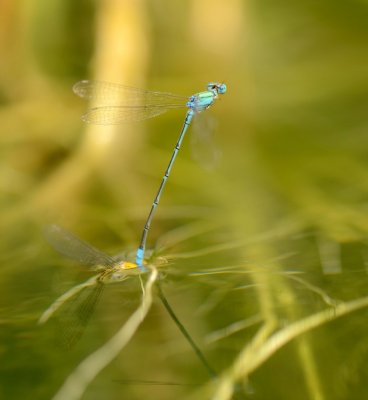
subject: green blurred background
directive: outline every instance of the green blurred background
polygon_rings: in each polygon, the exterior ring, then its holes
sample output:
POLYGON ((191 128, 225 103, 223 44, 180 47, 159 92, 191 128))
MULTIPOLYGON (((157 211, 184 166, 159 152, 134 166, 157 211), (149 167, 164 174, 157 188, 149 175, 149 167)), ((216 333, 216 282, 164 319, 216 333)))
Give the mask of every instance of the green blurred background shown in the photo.
MULTIPOLYGON (((230 371, 247 344, 258 344, 248 355, 256 358, 271 334, 311 315, 367 296, 368 172, 368 1, 289 1, 193 0, 189 1, 67 0, 0 1, 0 261, 0 357, 0 399, 50 399, 79 362, 113 335, 139 303, 140 287, 137 279, 108 286, 82 341, 69 351, 58 348, 53 325, 37 326, 37 318, 59 294, 91 276, 82 268, 62 258, 48 246, 41 232, 48 223, 58 223, 111 254, 136 249, 144 222, 183 122, 184 113, 175 111, 146 123, 107 127, 86 126, 79 120, 87 105, 74 96, 70 88, 77 80, 89 78, 188 95, 203 90, 209 81, 225 81, 229 90, 209 113, 218 121, 214 139, 223 156, 216 168, 204 169, 191 158, 190 140, 187 136, 152 224, 147 246, 170 260, 165 270, 164 291, 182 321, 217 372, 230 371), (271 331, 262 336, 265 327, 271 331)), ((299 336, 249 371, 241 368, 236 379, 239 399, 362 399, 367 397, 368 344, 366 337, 368 312, 363 308, 299 336)), ((88 388, 83 399, 137 399, 210 398, 211 389, 203 395, 199 386, 210 378, 158 300, 147 319, 128 347, 88 388), (128 384, 130 380, 197 384, 183 386, 128 384)))

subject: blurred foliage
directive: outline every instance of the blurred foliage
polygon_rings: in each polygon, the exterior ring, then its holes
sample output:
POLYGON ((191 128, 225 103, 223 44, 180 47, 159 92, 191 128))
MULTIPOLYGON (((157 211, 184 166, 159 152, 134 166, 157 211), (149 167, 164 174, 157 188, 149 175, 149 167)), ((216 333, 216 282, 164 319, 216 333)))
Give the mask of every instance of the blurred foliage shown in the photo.
POLYGON ((207 373, 158 300, 133 341, 116 360, 95 379, 83 398, 194 398, 228 399, 233 388, 236 398, 269 399, 322 399, 361 399, 367 397, 366 293, 367 275, 368 124, 367 120, 368 94, 368 6, 366 1, 245 2, 241 0, 143 1, 9 1, 0 2, 0 226, 1 348, 0 398, 49 399, 81 360, 112 336, 140 302, 140 283, 135 279, 107 287, 87 332, 75 349, 67 352, 55 346, 53 325, 38 327, 37 319, 59 294, 91 276, 53 252, 42 238, 43 225, 56 221, 110 254, 136 249, 146 216, 185 116, 176 111, 146 123, 117 127, 84 127, 79 118, 87 105, 75 98, 70 88, 75 81, 89 77, 189 95, 204 88, 208 81, 226 81, 228 92, 211 111, 220 124, 215 139, 223 155, 220 165, 212 171, 203 170, 191 160, 189 140, 185 141, 153 221, 148 241, 156 255, 168 260, 162 285, 171 305, 222 379, 207 383, 207 373), (201 384, 193 386, 152 386, 128 383, 133 380, 201 384))
POLYGON ((86 75, 88 60, 92 52, 92 42, 90 39, 93 35, 93 5, 89 0, 84 0, 76 2, 72 1, 63 1, 59 0, 54 2, 44 1, 40 1, 34 2, 34 6, 30 10, 29 41, 30 49, 43 74, 57 78, 63 78, 68 77, 73 79, 77 76, 81 76, 86 75), (50 16, 56 16, 51 19, 50 16))

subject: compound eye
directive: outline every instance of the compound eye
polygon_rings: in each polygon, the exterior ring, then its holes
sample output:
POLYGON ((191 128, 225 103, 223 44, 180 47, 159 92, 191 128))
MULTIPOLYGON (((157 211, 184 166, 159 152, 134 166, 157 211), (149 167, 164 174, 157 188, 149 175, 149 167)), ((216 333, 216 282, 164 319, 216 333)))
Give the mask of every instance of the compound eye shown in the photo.
POLYGON ((217 87, 218 92, 221 94, 222 94, 226 93, 227 89, 227 88, 226 84, 222 83, 223 84, 218 84, 217 87))

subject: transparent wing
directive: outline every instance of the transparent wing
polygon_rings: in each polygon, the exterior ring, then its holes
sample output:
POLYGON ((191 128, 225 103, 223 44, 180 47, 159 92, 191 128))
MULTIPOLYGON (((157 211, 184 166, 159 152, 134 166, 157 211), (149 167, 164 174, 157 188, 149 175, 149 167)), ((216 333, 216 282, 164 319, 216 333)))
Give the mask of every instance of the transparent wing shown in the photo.
POLYGON ((171 93, 145 90, 133 87, 108 82, 84 80, 76 83, 73 87, 74 93, 80 97, 92 101, 95 106, 102 105, 107 106, 111 105, 130 106, 161 106, 174 105, 184 107, 188 98, 185 96, 176 95, 171 93))
POLYGON ((193 124, 193 132, 191 136, 191 152, 194 160, 200 164, 205 170, 213 170, 219 164, 221 157, 221 152, 215 142, 215 133, 217 129, 217 122, 215 118, 208 113, 196 113, 193 124))
POLYGON ((58 332, 58 339, 63 347, 68 348, 72 347, 81 337, 94 311, 96 305, 101 295, 104 286, 105 285, 97 280, 94 285, 86 287, 70 300, 61 306, 59 311, 57 314, 57 319, 59 327, 58 332))
POLYGON ((179 107, 173 106, 153 106, 149 107, 143 106, 128 107, 122 106, 104 106, 100 107, 95 107, 90 109, 82 116, 82 120, 88 123, 104 125, 118 124, 129 121, 139 121, 154 117, 164 113, 170 109, 179 107))
POLYGON ((90 100, 92 107, 84 114, 82 118, 85 122, 104 125, 111 124, 118 124, 129 121, 138 121, 154 117, 163 113, 170 109, 186 107, 187 97, 164 92, 149 91, 118 84, 106 82, 85 80, 76 83, 73 88, 74 93, 82 98, 90 100))
POLYGON ((47 240, 54 249, 64 256, 85 265, 93 267, 101 266, 112 267, 115 263, 113 258, 95 248, 77 237, 68 231, 57 225, 50 225, 45 228, 45 236, 47 240))

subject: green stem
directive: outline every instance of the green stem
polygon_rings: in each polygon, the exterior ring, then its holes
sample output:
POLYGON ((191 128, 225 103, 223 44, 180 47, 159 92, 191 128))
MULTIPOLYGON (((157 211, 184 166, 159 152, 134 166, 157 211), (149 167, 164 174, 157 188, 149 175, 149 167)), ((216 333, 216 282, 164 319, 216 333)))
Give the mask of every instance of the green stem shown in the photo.
POLYGON ((181 332, 187 340, 195 353, 209 374, 212 378, 216 378, 217 374, 214 370, 209 364, 205 357, 188 332, 179 320, 171 307, 168 302, 163 292, 160 284, 157 284, 158 292, 159 297, 171 317, 181 332))

